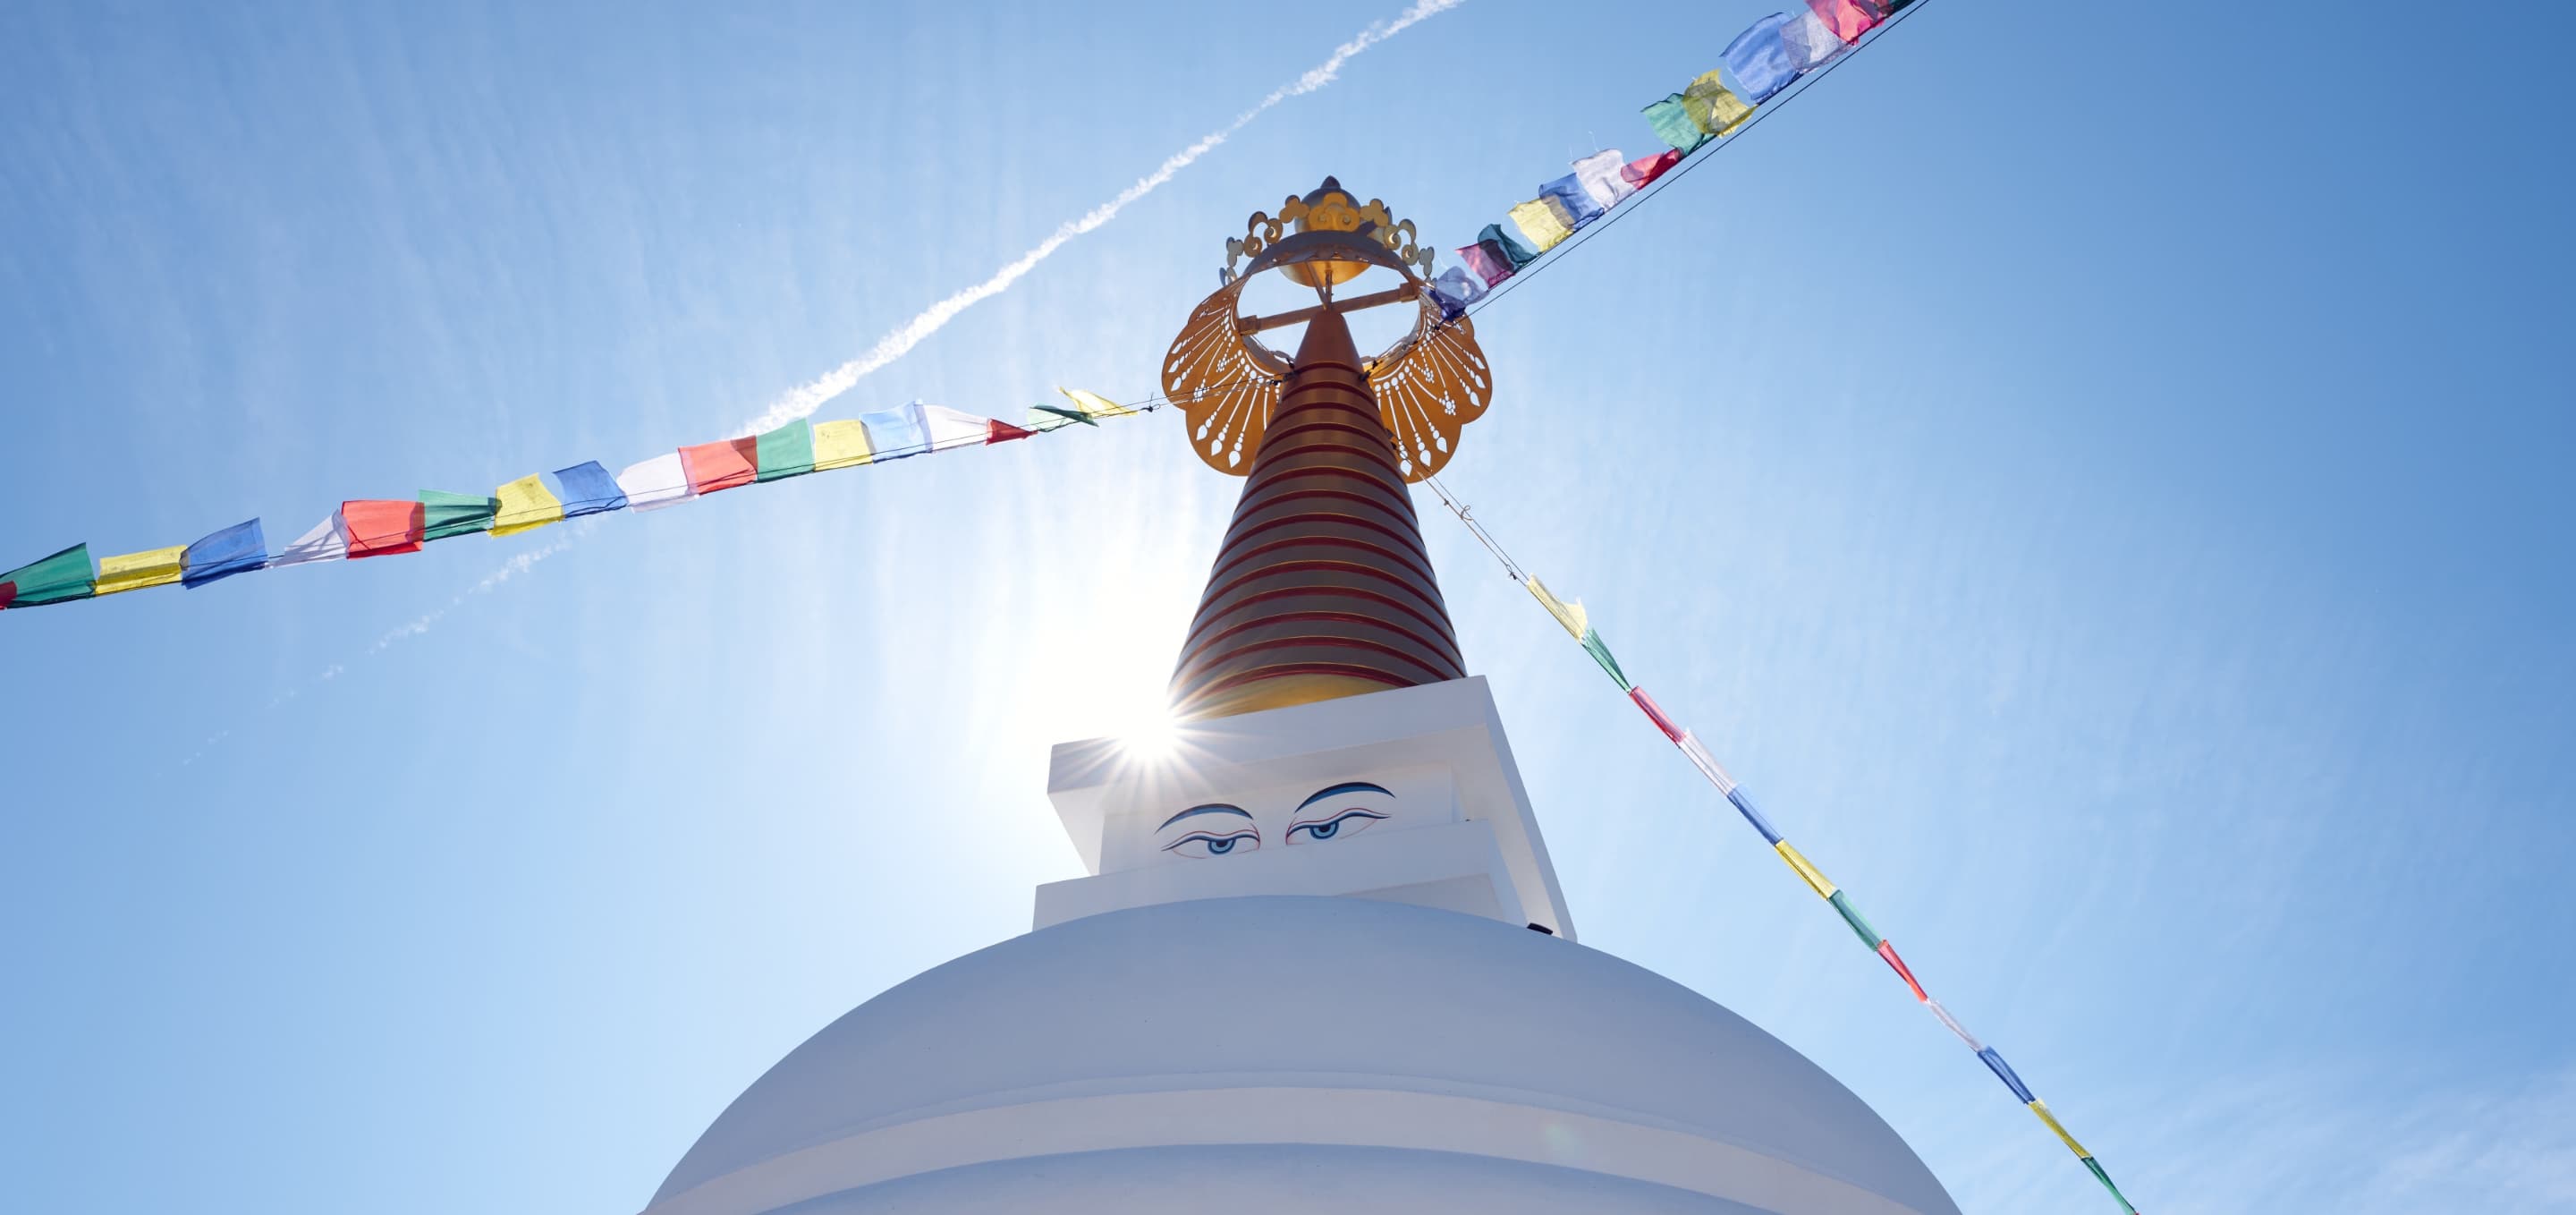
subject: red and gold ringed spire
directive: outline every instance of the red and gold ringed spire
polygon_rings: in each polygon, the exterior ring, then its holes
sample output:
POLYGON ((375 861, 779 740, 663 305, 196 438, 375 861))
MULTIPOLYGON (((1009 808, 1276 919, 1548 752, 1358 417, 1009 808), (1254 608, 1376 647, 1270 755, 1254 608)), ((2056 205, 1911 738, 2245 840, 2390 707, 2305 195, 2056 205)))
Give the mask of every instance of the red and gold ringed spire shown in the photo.
POLYGON ((1198 305, 1166 358, 1163 393, 1184 413, 1195 452, 1212 467, 1247 479, 1172 680, 1170 698, 1177 719, 1203 719, 1465 677, 1465 668, 1406 486, 1444 467, 1465 424, 1483 414, 1492 393, 1487 364, 1464 317, 1444 323, 1422 284, 1432 256, 1415 247, 1413 223, 1393 221, 1380 200, 1359 204, 1329 176, 1315 192, 1286 200, 1277 218, 1255 212, 1244 237, 1230 241, 1220 289, 1198 305), (1413 328, 1388 349, 1368 358, 1358 354, 1343 315, 1364 308, 1408 302, 1418 309, 1413 328), (1264 318, 1238 312, 1244 283, 1268 269, 1317 291, 1317 305, 1264 318), (1393 270, 1403 281, 1388 290, 1337 301, 1332 290, 1373 268, 1393 270), (1293 357, 1268 348, 1256 335, 1299 322, 1307 329, 1293 357))

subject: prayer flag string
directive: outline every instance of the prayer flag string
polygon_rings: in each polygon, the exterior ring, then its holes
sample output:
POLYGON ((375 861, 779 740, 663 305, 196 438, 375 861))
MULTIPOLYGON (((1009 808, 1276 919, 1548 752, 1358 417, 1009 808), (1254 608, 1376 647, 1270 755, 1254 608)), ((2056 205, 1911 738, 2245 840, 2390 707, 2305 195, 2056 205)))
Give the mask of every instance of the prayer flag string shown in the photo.
POLYGON ((287 566, 416 553, 427 543, 470 534, 514 535, 582 516, 621 510, 641 512, 676 505, 711 493, 815 473, 1027 438, 1065 427, 1135 416, 1162 408, 1159 399, 1126 406, 1086 390, 1058 389, 1072 404, 1034 406, 1023 425, 918 402, 848 420, 813 423, 800 419, 763 434, 688 446, 633 464, 613 477, 596 461, 512 480, 487 495, 424 490, 414 499, 349 499, 289 546, 270 554, 258 518, 219 530, 195 542, 93 559, 85 543, 0 574, 0 610, 58 604, 172 584, 195 588, 234 575, 287 566))
POLYGON ((1522 584, 1554 621, 1579 643, 1647 719, 1717 791, 1810 891, 1828 904, 1855 936, 1895 974, 1912 996, 1964 1044, 2079 1160, 2128 1215, 2139 1215, 2092 1153, 2069 1133, 2044 1101, 2037 1097, 1996 1050, 1975 1037, 1927 991, 1891 941, 1878 932, 1846 893, 1793 845, 1770 822, 1747 793, 1689 729, 1677 722, 1643 687, 1633 683, 1612 656, 1579 600, 1562 599, 1512 559, 1468 509, 1434 478, 1426 482, 1514 580, 1522 584))

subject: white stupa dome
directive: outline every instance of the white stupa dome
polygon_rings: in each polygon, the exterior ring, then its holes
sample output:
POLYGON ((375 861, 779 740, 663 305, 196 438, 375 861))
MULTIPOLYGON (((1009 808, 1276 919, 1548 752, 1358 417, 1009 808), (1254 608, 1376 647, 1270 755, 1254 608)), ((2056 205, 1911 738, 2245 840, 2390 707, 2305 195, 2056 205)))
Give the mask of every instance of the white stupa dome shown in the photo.
POLYGON ((982 1211, 1259 1212, 1694 1212, 1865 1215, 1955 1213, 1946 1192, 1896 1133, 1853 1094, 1792 1049, 1711 1001, 1637 966, 1563 939, 1452 911, 1351 898, 1235 897, 1159 904, 1073 920, 974 952, 893 988, 827 1026, 764 1075, 712 1124, 663 1183, 647 1215, 982 1211))

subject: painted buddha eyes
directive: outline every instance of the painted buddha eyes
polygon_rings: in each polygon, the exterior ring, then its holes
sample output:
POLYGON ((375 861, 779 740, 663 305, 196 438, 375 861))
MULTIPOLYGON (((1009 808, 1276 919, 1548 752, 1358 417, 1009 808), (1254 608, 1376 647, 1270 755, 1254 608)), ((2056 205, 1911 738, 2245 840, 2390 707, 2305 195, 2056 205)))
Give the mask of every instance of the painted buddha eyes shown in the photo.
MULTIPOLYGON (((1325 842, 1356 834, 1391 816, 1391 809, 1372 808, 1379 803, 1391 807, 1395 796, 1383 786, 1365 782, 1347 782, 1319 790, 1298 804, 1283 835, 1287 845, 1325 842)), ((1252 813, 1232 804, 1212 803, 1190 807, 1168 818, 1156 829, 1158 834, 1180 828, 1184 833, 1159 847, 1162 851, 1191 859, 1204 859, 1258 851, 1264 840, 1252 813)))
POLYGON ((1355 807, 1342 810, 1326 818, 1295 823, 1285 833, 1287 842, 1292 845, 1307 842, 1321 842, 1364 831, 1376 821, 1390 817, 1385 813, 1355 807))
POLYGON ((1163 850, 1194 859, 1230 855, 1235 853, 1257 851, 1261 845, 1257 831, 1247 828, 1223 835, 1207 831, 1194 831, 1171 843, 1164 846, 1163 850))

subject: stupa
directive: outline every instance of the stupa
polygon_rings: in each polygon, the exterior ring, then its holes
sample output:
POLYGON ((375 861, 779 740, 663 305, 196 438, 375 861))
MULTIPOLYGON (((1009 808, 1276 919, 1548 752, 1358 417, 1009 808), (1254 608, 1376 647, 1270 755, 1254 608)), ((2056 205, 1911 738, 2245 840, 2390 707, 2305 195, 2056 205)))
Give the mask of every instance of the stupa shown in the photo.
POLYGON ((1166 748, 1098 738, 1055 747, 1048 791, 1088 875, 1039 887, 1032 931, 930 970, 864 1003, 791 1052, 724 1111, 669 1174, 644 1215, 855 1215, 862 1212, 1385 1212, 1937 1215, 1957 1208, 1903 1140, 1851 1092, 1779 1040, 1683 986, 1580 943, 1485 680, 1468 674, 1406 488, 1443 465, 1491 397, 1486 364, 1465 318, 1445 319, 1421 279, 1432 259, 1377 200, 1362 205, 1331 178, 1231 240, 1221 288, 1197 307, 1166 361, 1164 382, 1203 461, 1246 480, 1171 683, 1176 739, 1166 748), (1385 352, 1361 358, 1344 315, 1388 304, 1415 308, 1412 328, 1385 352), (1262 318, 1241 313, 1244 284, 1269 271, 1316 291, 1316 305, 1262 318), (1334 290, 1373 269, 1393 272, 1390 289, 1336 300, 1334 290), (1293 356, 1270 349, 1259 334, 1303 323, 1293 356))

